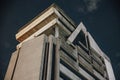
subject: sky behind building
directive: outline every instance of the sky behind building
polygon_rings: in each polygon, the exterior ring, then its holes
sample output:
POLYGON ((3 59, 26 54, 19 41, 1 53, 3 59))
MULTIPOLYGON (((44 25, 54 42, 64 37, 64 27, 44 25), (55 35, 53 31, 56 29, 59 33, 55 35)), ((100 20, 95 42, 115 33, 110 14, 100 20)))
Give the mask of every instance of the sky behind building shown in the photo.
POLYGON ((119 2, 117 2, 117 0, 76 0, 13 0, 9 1, 5 0, 2 2, 1 0, 0 10, 1 8, 0 23, 0 34, 1 38, 0 43, 0 80, 2 80, 7 68, 8 63, 12 52, 15 51, 16 46, 18 43, 15 39, 15 35, 20 28, 45 9, 53 3, 55 2, 67 15, 71 17, 71 18, 76 24, 77 25, 82 21, 95 40, 103 51, 108 55, 111 60, 112 66, 113 64, 113 68, 116 78, 116 80, 120 80, 120 46, 119 48, 120 42, 120 15, 119 2))

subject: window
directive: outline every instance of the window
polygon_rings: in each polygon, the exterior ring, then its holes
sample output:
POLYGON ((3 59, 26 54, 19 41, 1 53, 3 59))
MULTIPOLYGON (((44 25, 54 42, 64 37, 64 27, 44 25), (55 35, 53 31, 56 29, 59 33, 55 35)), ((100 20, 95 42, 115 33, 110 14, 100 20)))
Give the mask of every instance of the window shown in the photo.
POLYGON ((87 47, 86 40, 86 38, 84 32, 81 30, 79 34, 77 36, 73 43, 78 45, 79 43, 78 44, 79 40, 83 45, 87 47))
POLYGON ((88 80, 83 76, 79 73, 79 72, 75 70, 70 66, 61 59, 60 60, 61 65, 62 64, 72 72, 81 79, 84 80, 88 80))
POLYGON ((54 75, 55 69, 54 70, 55 66, 55 50, 56 46, 57 45, 53 44, 52 57, 52 68, 51 72, 52 70, 51 75, 51 80, 54 80, 54 77, 55 73, 54 75))
POLYGON ((42 80, 46 79, 47 71, 48 61, 48 57, 49 47, 49 43, 45 43, 45 49, 44 58, 43 67, 42 76, 42 80))
POLYGON ((74 45, 77 45, 81 48, 88 54, 89 54, 87 44, 85 33, 81 30, 73 42, 74 45))
POLYGON ((69 76, 64 75, 61 71, 60 73, 60 78, 61 76, 62 80, 73 80, 68 77, 69 76))

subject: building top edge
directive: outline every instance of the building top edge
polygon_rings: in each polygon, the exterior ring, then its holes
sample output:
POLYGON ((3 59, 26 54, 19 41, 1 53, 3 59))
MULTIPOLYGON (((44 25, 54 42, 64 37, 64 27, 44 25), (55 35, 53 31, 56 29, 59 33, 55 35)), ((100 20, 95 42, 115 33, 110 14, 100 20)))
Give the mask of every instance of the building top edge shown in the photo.
POLYGON ((26 27, 31 24, 31 23, 42 15, 51 8, 53 7, 54 8, 59 11, 64 15, 65 15, 68 20, 74 25, 76 26, 74 22, 70 17, 65 14, 65 12, 56 4, 54 3, 52 4, 47 8, 41 12, 31 20, 29 21, 28 22, 28 23, 21 27, 18 31, 18 33, 26 27))

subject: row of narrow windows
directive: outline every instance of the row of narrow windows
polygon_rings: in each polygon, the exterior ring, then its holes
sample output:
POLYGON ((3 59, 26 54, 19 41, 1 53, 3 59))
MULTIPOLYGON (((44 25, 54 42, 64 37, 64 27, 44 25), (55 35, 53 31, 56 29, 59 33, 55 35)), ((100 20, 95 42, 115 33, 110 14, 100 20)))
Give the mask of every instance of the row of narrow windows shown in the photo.
MULTIPOLYGON (((84 69, 85 71, 95 78, 97 80, 99 79, 97 77, 95 77, 95 75, 93 75, 93 73, 90 72, 89 70, 88 70, 83 65, 79 63, 79 66, 84 69)), ((72 56, 66 50, 61 47, 60 50, 62 50, 66 55, 76 62, 77 60, 72 56)), ((99 70, 95 68, 93 65, 93 69, 95 69, 100 75, 104 77, 104 73, 103 74, 101 73, 100 69, 99 70)), ((85 58, 81 56, 89 65, 92 65, 92 64, 94 65, 92 62, 91 63, 85 60, 85 58)), ((97 66, 98 65, 99 68, 102 68, 102 66, 98 64, 98 62, 95 61, 97 66), (101 67, 100 67, 101 66, 101 67)), ((65 66, 65 62, 64 62, 61 60, 61 63, 64 63, 65 66)), ((70 66, 67 66, 67 68, 70 66)), ((78 56, 80 56, 79 54, 78 56)), ((103 67, 104 69, 105 67, 103 67)), ((91 61, 92 61, 93 59, 91 61)), ((74 54, 74 53, 73 53, 74 54)), ((102 64, 103 65, 103 64, 102 64)))
POLYGON ((81 79, 83 80, 87 80, 87 79, 76 71, 70 66, 61 59, 60 60, 61 65, 62 64, 72 72, 81 79))

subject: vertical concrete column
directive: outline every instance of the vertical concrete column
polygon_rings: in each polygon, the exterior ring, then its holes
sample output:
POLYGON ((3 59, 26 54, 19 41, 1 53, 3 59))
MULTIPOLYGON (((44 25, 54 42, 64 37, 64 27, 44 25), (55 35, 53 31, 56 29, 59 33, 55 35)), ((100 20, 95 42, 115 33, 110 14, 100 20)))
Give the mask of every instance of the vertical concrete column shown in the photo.
POLYGON ((59 36, 59 29, 56 25, 55 30, 55 37, 58 38, 59 36))
POLYGON ((53 36, 51 34, 49 37, 49 48, 48 59, 48 63, 47 72, 47 76, 46 80, 51 80, 51 74, 52 70, 51 72, 52 68, 52 60, 53 56, 52 58, 53 52, 53 36))
POLYGON ((55 59, 55 74, 54 72, 55 76, 54 74, 54 80, 59 80, 59 71, 60 67, 59 69, 60 58, 59 54, 60 44, 60 40, 58 39, 59 35, 59 29, 56 25, 55 30, 55 38, 57 38, 56 41, 56 46, 55 59))
POLYGON ((79 67, 79 59, 78 61, 79 56, 78 51, 76 46, 75 48, 75 52, 77 59, 77 64, 79 67))
POLYGON ((59 52, 60 48, 60 39, 58 37, 56 40, 56 46, 55 59, 55 74, 54 72, 55 76, 54 74, 54 80, 59 80, 59 75, 60 71, 59 73, 60 69, 60 64, 59 66, 60 62, 60 56, 59 52))
POLYGON ((105 64, 107 71, 109 79, 110 80, 116 80, 114 74, 114 72, 113 72, 111 63, 106 59, 104 57, 105 64))

